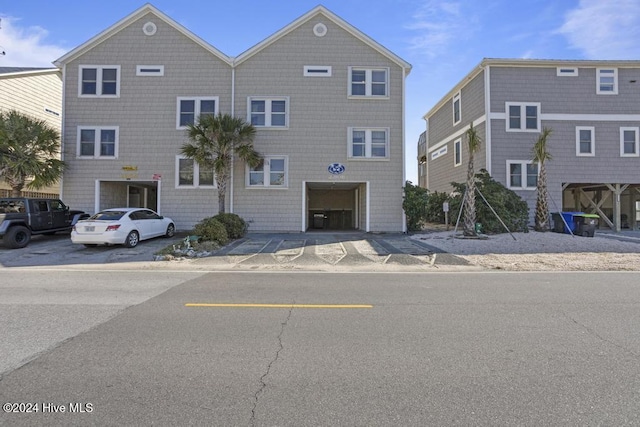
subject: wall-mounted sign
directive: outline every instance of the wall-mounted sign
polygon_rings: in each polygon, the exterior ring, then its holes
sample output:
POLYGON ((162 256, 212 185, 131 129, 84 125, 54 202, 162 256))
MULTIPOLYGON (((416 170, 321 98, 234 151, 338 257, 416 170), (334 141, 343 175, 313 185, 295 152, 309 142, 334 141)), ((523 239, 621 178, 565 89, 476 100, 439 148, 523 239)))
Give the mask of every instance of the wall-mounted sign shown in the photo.
POLYGON ((162 177, 162 175, 158 173, 154 173, 156 174, 153 174, 152 179, 154 181, 160 181, 162 177))
POLYGON ((346 169, 344 165, 340 163, 333 163, 328 166, 328 172, 333 175, 339 175, 345 172, 346 169))
POLYGON ((122 170, 127 171, 137 171, 138 169, 138 167, 136 166, 130 165, 126 165, 122 167, 122 170))

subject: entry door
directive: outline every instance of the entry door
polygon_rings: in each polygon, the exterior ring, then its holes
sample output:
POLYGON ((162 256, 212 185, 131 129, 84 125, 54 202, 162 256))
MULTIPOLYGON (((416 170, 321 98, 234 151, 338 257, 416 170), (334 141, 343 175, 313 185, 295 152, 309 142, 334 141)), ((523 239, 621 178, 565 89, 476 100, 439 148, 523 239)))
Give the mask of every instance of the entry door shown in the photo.
POLYGON ((146 207, 145 193, 145 189, 140 187, 132 186, 128 186, 128 207, 146 207))

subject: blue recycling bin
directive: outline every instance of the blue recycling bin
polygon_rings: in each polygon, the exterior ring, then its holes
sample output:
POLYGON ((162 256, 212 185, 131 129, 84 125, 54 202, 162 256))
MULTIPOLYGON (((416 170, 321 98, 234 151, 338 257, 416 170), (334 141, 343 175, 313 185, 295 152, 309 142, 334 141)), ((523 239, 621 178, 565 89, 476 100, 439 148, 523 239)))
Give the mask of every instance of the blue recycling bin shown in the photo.
POLYGON ((559 215, 555 213, 553 214, 554 224, 554 231, 560 232, 564 232, 566 234, 575 234, 577 225, 577 223, 574 218, 574 216, 584 215, 584 212, 560 212, 560 214, 566 223, 567 225, 566 227, 559 215))

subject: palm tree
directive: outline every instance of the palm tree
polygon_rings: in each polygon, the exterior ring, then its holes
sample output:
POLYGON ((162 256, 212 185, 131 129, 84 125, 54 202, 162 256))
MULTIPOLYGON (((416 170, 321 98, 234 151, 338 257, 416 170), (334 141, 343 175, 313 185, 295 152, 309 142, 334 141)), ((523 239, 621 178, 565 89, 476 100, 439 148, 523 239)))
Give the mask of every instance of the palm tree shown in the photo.
POLYGON ((547 150, 547 141, 553 130, 545 127, 542 131, 535 144, 532 151, 533 155, 533 162, 538 164, 539 169, 537 183, 537 194, 535 214, 535 219, 534 230, 543 232, 549 231, 550 227, 549 220, 549 215, 548 194, 545 163, 548 160, 552 160, 552 156, 547 150))
POLYGON ((211 115, 200 116, 196 124, 188 124, 187 132, 190 142, 185 144, 181 148, 181 153, 188 158, 192 159, 202 167, 213 168, 218 190, 219 213, 225 213, 225 199, 228 179, 230 178, 232 162, 234 154, 251 166, 258 166, 261 156, 254 150, 253 141, 256 131, 254 126, 240 118, 235 118, 228 114, 219 114, 215 116, 211 115))
POLYGON ((12 197, 20 197, 22 190, 26 187, 32 189, 38 189, 55 184, 61 177, 65 167, 64 162, 59 159, 60 151, 60 133, 44 121, 33 118, 14 110, 5 112, 0 112, 0 178, 10 186, 12 191, 12 197))
POLYGON ((477 235, 475 227, 476 220, 475 197, 476 187, 474 165, 474 155, 479 150, 482 141, 472 123, 470 123, 470 127, 465 133, 467 138, 469 155, 466 184, 466 190, 463 201, 464 207, 463 232, 464 236, 475 236, 477 235))

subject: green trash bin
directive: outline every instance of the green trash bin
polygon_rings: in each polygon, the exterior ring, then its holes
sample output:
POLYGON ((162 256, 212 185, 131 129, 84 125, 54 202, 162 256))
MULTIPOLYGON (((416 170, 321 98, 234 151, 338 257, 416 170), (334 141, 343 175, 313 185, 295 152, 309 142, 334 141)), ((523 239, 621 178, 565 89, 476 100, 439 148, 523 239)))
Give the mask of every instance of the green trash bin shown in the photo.
POLYGON ((576 224, 576 229, 575 234, 586 237, 594 237, 595 231, 598 225, 599 216, 594 214, 580 214, 578 215, 574 215, 574 220, 576 224))

